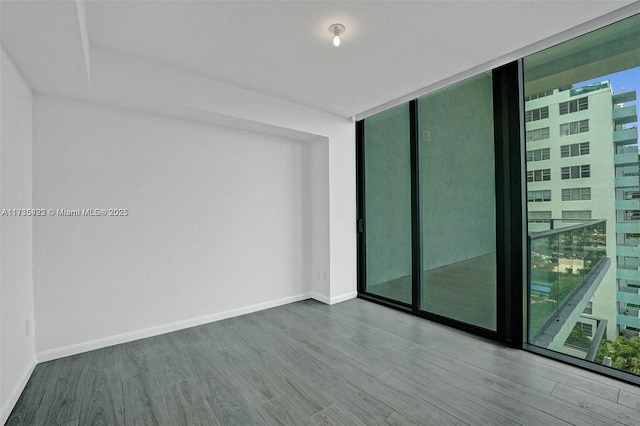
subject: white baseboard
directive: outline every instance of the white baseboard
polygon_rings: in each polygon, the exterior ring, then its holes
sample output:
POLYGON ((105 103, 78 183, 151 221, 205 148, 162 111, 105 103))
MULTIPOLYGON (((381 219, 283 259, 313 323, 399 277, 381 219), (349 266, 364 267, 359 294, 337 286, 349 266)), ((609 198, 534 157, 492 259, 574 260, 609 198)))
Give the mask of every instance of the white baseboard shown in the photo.
POLYGON ((37 362, 43 362, 123 343, 197 326, 267 309, 311 298, 316 298, 310 293, 303 293, 296 295, 271 301, 264 302, 248 306, 208 315, 149 328, 130 332, 117 335, 44 351, 37 354, 37 362))
POLYGON ((352 299, 357 297, 357 291, 355 291, 332 297, 331 296, 329 304, 331 305, 339 303, 348 300, 352 299))
POLYGON ((326 296, 319 293, 313 292, 310 293, 310 298, 311 298, 318 301, 328 305, 330 304, 330 298, 326 296))
POLYGON ((31 359, 27 368, 24 372, 19 381, 12 390, 8 396, 8 399, 2 405, 0 412, 0 426, 6 423, 10 414, 22 393, 37 364, 37 359, 35 353, 31 359))
POLYGON ((358 297, 357 296, 357 292, 352 292, 346 293, 342 295, 336 296, 330 298, 324 295, 317 293, 314 292, 310 293, 310 297, 318 301, 328 305, 332 305, 338 303, 358 297))

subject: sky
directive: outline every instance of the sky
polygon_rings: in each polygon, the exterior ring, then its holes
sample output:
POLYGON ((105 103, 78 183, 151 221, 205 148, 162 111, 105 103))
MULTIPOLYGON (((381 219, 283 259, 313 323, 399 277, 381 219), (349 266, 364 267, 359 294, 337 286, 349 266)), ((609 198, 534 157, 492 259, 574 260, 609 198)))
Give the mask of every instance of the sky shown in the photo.
MULTIPOLYGON (((574 87, 581 87, 589 84, 606 80, 610 80, 612 89, 614 94, 623 93, 623 87, 625 92, 636 90, 636 101, 629 102, 625 102, 625 105, 633 105, 631 104, 639 105, 637 100, 640 96, 640 67, 637 67, 589 80, 574 85, 574 87)), ((638 123, 625 124, 624 128, 636 127, 638 123)), ((639 136, 638 142, 640 145, 640 134, 639 136)))
POLYGON ((639 97, 640 95, 640 66, 623 71, 603 76, 582 82, 573 86, 576 87, 581 87, 593 83, 610 79, 614 94, 622 93, 623 86, 625 92, 636 90, 639 97))

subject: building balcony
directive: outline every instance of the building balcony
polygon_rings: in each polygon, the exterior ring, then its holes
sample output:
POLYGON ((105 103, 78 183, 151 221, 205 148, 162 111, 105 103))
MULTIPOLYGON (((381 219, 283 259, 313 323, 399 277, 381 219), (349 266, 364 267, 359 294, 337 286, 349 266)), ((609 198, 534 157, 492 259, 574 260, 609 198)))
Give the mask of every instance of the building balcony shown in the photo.
POLYGON ((632 128, 619 130, 613 132, 613 140, 614 144, 619 145, 629 145, 637 143, 638 137, 638 128, 632 128))
POLYGON ((638 176, 640 171, 640 169, 639 165, 635 165, 631 166, 628 166, 622 167, 622 176, 638 176))
POLYGON ((618 279, 622 279, 636 281, 640 281, 640 271, 637 270, 637 268, 631 269, 617 268, 616 271, 616 276, 618 279))
POLYGON ((618 290, 616 297, 617 301, 621 303, 622 304, 629 304, 640 305, 640 294, 637 293, 637 288, 635 293, 619 291, 618 290))
POLYGON ((614 166, 627 166, 638 165, 639 161, 638 156, 638 152, 623 153, 614 155, 614 166))
POLYGON ((640 267, 640 258, 636 257, 625 257, 621 260, 619 257, 618 261, 618 265, 620 266, 637 268, 640 267))
POLYGON ((622 176, 620 177, 614 177, 614 183, 616 188, 630 188, 628 189, 636 188, 636 191, 640 186, 640 181, 638 176, 622 176))
POLYGON ((630 102, 636 100, 636 91, 629 91, 627 92, 620 93, 612 95, 612 104, 616 105, 621 103, 630 102))
POLYGON ((640 311, 637 307, 629 306, 623 306, 620 313, 618 314, 640 318, 640 311))
POLYGON ((633 257, 640 257, 640 248, 636 245, 617 245, 616 248, 616 256, 633 257))
POLYGON ((561 228, 540 232, 531 233, 529 239, 530 273, 529 293, 530 307, 530 341, 536 345, 554 350, 560 350, 595 292, 602 282, 603 278, 612 263, 607 256, 606 237, 606 220, 592 220, 561 228))
POLYGON ((629 293, 640 294, 640 281, 636 281, 624 280, 625 281, 620 281, 619 287, 619 291, 623 291, 629 293))
POLYGON ((625 239, 624 238, 624 243, 621 245, 628 246, 636 246, 640 245, 640 239, 636 238, 635 239, 633 235, 627 235, 625 239))
POLYGON ((635 328, 640 329, 640 318, 629 315, 626 315, 620 314, 618 315, 617 316, 617 323, 622 326, 630 327, 634 327, 635 328))
POLYGON ((612 115, 613 120, 615 121, 617 125, 633 123, 637 121, 637 114, 635 105, 630 105, 632 106, 627 106, 619 108, 614 108, 612 115))
POLYGON ((632 199, 630 200, 616 200, 615 202, 615 206, 616 210, 640 210, 640 199, 632 199))
POLYGON ((636 234, 640 233, 640 222, 618 222, 620 223, 616 223, 616 233, 625 233, 636 234))

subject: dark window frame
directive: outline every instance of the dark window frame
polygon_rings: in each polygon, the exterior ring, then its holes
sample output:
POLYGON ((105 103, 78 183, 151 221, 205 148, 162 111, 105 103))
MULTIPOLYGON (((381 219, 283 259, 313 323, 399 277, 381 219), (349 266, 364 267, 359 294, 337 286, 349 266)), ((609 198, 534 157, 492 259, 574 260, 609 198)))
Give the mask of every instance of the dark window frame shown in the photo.
MULTIPOLYGON (((493 339, 506 342, 520 349, 523 345, 524 327, 522 307, 523 288, 516 288, 510 285, 518 276, 521 281, 523 270, 522 260, 525 244, 521 223, 513 223, 506 218, 523 216, 521 201, 523 194, 521 186, 524 176, 521 160, 524 154, 519 142, 524 141, 524 110, 520 87, 523 61, 519 60, 492 70, 493 84, 494 139, 496 204, 497 299, 496 332, 424 311, 419 308, 420 285, 415 283, 421 278, 421 255, 419 246, 420 224, 419 176, 420 145, 418 141, 417 99, 410 101, 410 124, 412 201, 412 245, 413 301, 411 305, 396 302, 366 291, 366 221, 364 185, 365 120, 356 121, 356 141, 357 215, 356 219, 358 258, 358 297, 367 300, 493 339)), ((546 128, 547 136, 550 128, 546 128)))
MULTIPOLYGON (((499 235, 497 250, 510 253, 498 261, 498 272, 504 279, 511 279, 511 286, 497 281, 502 292, 498 296, 498 333, 491 333, 441 318, 425 316, 434 321, 439 322, 480 335, 507 342, 513 346, 613 378, 635 384, 640 384, 640 379, 634 375, 529 344, 527 340, 527 323, 523 320, 528 303, 527 292, 530 288, 519 284, 524 276, 528 278, 528 264, 522 261, 530 247, 530 242, 526 234, 527 213, 523 203, 526 191, 526 166, 528 155, 523 148, 533 139, 525 128, 523 58, 494 70, 494 130, 496 157, 496 189, 497 221, 501 226, 496 230, 499 235)), ((552 95, 556 91, 550 90, 529 96, 526 101, 552 95)), ((357 228, 363 227, 364 214, 358 206, 357 228)), ((369 297, 359 293, 359 297, 389 306, 386 301, 369 297)), ((589 124, 585 122, 582 127, 578 123, 578 133, 589 131, 589 124)), ((361 247, 363 231, 358 231, 358 251, 361 247)), ((356 133, 360 134, 362 128, 361 123, 356 123, 356 133)), ((362 192, 357 192, 360 207, 362 192)), ((357 144, 358 158, 361 154, 361 147, 357 144)), ((358 277, 363 276, 359 262, 358 277)), ((586 175, 580 177, 591 176, 588 168, 586 175)), ((392 306, 397 309, 407 310, 402 307, 392 306)), ((570 90, 568 86, 559 90, 570 90)), ((568 130, 568 135, 576 134, 568 130)), ((357 172, 359 180, 363 177, 357 172)), ((588 155, 582 151, 581 155, 588 155)))

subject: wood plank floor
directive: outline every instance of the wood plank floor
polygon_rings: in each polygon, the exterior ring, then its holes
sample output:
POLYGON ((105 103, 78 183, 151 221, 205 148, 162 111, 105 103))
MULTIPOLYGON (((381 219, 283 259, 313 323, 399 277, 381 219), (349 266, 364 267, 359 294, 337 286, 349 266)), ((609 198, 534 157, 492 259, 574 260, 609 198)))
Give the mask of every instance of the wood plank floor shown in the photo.
MULTIPOLYGON (((433 313, 495 331, 496 327, 496 252, 423 271, 422 310, 433 313)), ((411 275, 367 287, 370 293, 406 303, 411 303, 412 293, 411 275)))
POLYGON ((640 388, 502 345, 378 305, 357 299, 330 306, 309 300, 185 330, 39 364, 6 424, 12 425, 386 425, 468 424, 473 425, 638 425, 640 417, 640 388))

